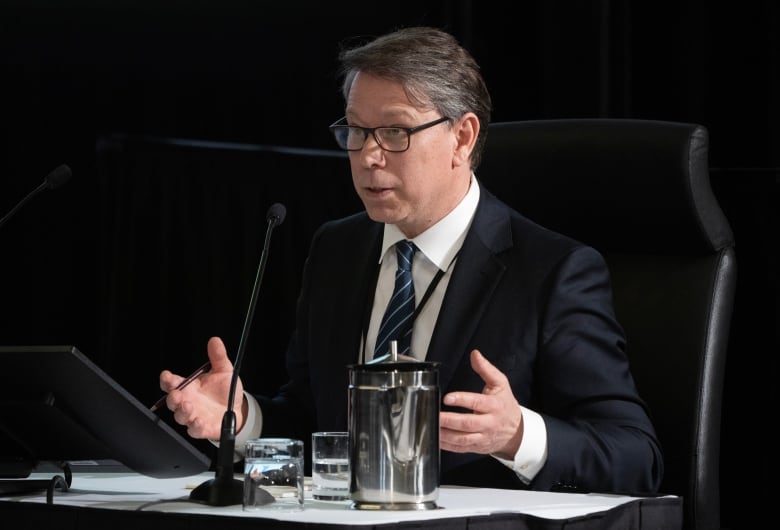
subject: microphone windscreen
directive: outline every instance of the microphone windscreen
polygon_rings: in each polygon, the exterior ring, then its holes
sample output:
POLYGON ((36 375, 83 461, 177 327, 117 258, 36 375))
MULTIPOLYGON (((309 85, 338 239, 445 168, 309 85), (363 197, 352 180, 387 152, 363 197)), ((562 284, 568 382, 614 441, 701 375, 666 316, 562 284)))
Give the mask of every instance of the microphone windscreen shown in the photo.
POLYGON ((55 189, 66 183, 70 178, 72 174, 71 170, 68 165, 63 164, 53 170, 45 177, 45 181, 49 189, 55 189))
POLYGON ((282 224, 285 218, 286 214, 286 210, 285 206, 279 203, 274 203, 269 209, 266 218, 269 223, 272 219, 276 219, 275 225, 279 225, 282 224))

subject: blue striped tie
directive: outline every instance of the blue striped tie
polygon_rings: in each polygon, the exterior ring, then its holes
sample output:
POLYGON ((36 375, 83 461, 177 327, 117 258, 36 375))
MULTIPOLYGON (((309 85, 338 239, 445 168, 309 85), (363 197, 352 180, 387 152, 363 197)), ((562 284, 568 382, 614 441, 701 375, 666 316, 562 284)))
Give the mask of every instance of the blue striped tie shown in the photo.
POLYGON ((392 340, 397 340, 398 355, 410 355, 409 351, 411 344, 412 327, 409 322, 415 310, 414 289, 412 278, 412 260, 417 247, 410 241, 404 240, 396 243, 396 249, 398 264, 396 274, 394 291, 389 302, 378 333, 375 351, 375 358, 388 354, 390 350, 389 345, 392 340), (403 332, 403 336, 398 335, 403 332))

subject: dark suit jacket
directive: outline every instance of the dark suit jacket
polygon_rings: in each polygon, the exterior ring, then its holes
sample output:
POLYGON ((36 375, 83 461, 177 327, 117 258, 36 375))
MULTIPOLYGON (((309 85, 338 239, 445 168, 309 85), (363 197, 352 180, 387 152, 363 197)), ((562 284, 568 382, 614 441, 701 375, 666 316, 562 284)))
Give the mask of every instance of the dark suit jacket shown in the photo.
MULTIPOLYGON (((593 249, 539 226, 508 207, 483 188, 476 214, 454 267, 426 358, 438 362, 441 393, 457 390, 480 392, 485 383, 471 370, 468 353, 476 347, 508 377, 518 402, 542 414, 547 425, 548 461, 529 486, 522 483, 512 471, 488 455, 441 452, 441 484, 628 493, 656 492, 663 470, 661 453, 652 425, 635 387, 624 352, 624 334, 613 313, 609 273, 601 256, 593 249)), ((263 435, 295 436, 308 441, 313 430, 347 430, 348 365, 355 363, 376 282, 383 227, 363 213, 324 224, 313 237, 297 306, 296 327, 286 356, 290 380, 274 398, 258 396, 263 412, 263 435)))

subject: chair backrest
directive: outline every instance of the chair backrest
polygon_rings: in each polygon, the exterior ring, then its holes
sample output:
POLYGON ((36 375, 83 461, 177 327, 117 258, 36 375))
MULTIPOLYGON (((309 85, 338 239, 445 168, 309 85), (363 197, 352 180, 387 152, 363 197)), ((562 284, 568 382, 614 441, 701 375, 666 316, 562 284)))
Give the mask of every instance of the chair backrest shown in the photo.
POLYGON ((733 232, 711 189, 708 164, 708 132, 702 125, 646 120, 612 119, 570 119, 491 123, 483 160, 476 174, 489 190, 532 220, 596 247, 604 256, 611 270, 616 313, 627 334, 627 351, 639 391, 649 407, 664 453, 665 473, 660 493, 683 496, 685 529, 714 529, 720 526, 720 489, 719 485, 720 421, 724 368, 736 280, 733 232))

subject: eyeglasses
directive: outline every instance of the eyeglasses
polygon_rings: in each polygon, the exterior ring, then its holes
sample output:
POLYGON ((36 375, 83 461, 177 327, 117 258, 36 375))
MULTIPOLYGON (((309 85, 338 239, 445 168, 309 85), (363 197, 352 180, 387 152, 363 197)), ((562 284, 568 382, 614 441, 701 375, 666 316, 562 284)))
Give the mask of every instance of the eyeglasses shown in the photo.
POLYGON ((339 147, 347 151, 358 151, 362 149, 370 133, 382 149, 391 152, 403 152, 409 148, 411 135, 415 133, 450 120, 447 116, 412 128, 396 127, 381 127, 369 128, 343 124, 347 117, 343 117, 328 127, 333 134, 339 147))

